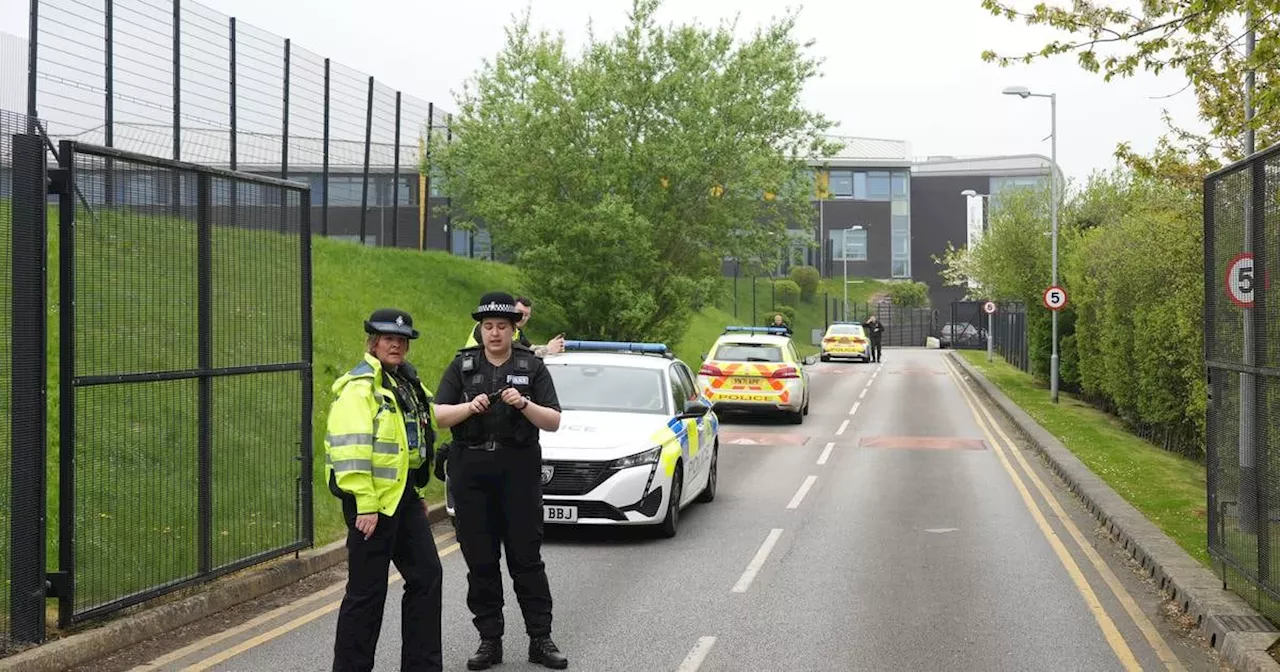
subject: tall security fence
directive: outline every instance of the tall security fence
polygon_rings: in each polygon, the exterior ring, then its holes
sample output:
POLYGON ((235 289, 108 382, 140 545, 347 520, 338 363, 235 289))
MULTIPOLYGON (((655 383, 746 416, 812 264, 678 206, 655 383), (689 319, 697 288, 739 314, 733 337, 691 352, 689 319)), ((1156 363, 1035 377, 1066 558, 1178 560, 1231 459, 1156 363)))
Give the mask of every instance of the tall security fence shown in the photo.
POLYGON ((1222 566, 1225 581, 1237 584, 1234 589, 1274 620, 1280 620, 1280 557, 1273 553, 1277 539, 1277 521, 1280 514, 1280 453, 1277 410, 1280 396, 1280 301, 1270 299, 1272 259, 1280 259, 1280 216, 1275 195, 1280 185, 1280 144, 1209 175, 1204 181, 1205 261, 1205 355, 1209 387, 1206 446, 1209 552, 1222 566))
MULTIPOLYGON (((450 141, 450 115, 435 104, 416 98, 283 38, 189 0, 36 0, 32 5, 26 102, 28 114, 45 120, 53 137, 310 183, 315 233, 375 245, 448 250, 460 255, 490 258, 494 255, 487 231, 453 230, 440 183, 418 169, 431 147, 450 141)), ((156 204, 174 198, 156 186, 156 204)))
POLYGON ((4 430, 0 437, 11 479, 7 547, 6 629, 14 643, 43 641, 45 599, 57 598, 60 626, 75 624, 312 545, 312 313, 310 187, 304 184, 153 157, 69 140, 54 143, 29 118, 8 114, 0 118, 3 134, 0 206, 13 281, 3 328, 12 333, 12 351, 5 357, 4 430), (46 481, 47 444, 53 445, 57 472, 46 481), (155 204, 154 185, 163 185, 176 198, 155 204), (57 430, 46 430, 46 412, 56 421, 57 430))
POLYGON ((34 119, 0 109, 0 575, 5 587, 0 593, 0 652, 7 652, 16 644, 40 642, 45 637, 46 481, 47 440, 46 364, 46 150, 41 128, 34 119))
POLYGON ((1028 328, 1024 303, 1018 302, 996 302, 996 312, 988 317, 984 309, 985 301, 961 301, 953 302, 950 309, 950 320, 941 326, 939 337, 942 347, 958 349, 987 350, 989 330, 992 338, 992 349, 1006 361, 1025 372, 1029 372, 1028 328))
POLYGON ((937 311, 930 308, 899 306, 890 303, 870 302, 850 302, 846 311, 843 300, 833 297, 828 297, 826 310, 826 322, 852 322, 865 323, 873 314, 884 327, 881 337, 881 347, 925 347, 929 337, 937 337, 939 328, 937 311))

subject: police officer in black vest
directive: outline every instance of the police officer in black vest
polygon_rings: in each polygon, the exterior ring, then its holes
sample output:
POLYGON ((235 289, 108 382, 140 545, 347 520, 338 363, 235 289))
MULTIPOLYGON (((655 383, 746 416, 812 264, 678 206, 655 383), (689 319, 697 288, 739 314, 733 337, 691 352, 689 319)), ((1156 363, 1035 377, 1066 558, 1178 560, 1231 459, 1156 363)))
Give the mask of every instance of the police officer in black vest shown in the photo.
POLYGON ((481 670, 502 662, 503 612, 503 587, 499 565, 500 543, 505 546, 508 567, 530 640, 528 660, 555 669, 566 669, 568 661, 551 640, 552 601, 541 552, 543 525, 540 431, 557 431, 560 423, 560 409, 553 381, 542 360, 513 338, 513 329, 522 316, 510 294, 492 291, 484 295, 472 317, 480 322, 481 344, 461 350, 443 374, 435 397, 437 425, 452 430, 452 445, 446 463, 455 502, 457 538, 469 569, 467 602, 481 641, 478 651, 468 661, 468 670, 481 670))

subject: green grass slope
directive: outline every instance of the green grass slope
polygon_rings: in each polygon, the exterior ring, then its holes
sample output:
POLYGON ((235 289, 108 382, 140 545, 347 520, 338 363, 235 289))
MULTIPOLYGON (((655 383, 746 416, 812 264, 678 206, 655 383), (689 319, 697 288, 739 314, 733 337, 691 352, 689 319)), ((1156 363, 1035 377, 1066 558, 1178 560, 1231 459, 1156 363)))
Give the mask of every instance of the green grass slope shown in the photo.
MULTIPOLYGON (((198 381, 190 379, 87 385, 76 390, 76 604, 82 608, 194 575, 198 569, 198 381)), ((409 356, 431 389, 474 325, 468 313, 483 292, 498 289, 539 297, 515 267, 441 253, 368 247, 318 238, 313 239, 313 458, 312 489, 316 544, 340 539, 344 529, 340 507, 324 480, 324 438, 333 381, 359 361, 364 346, 363 320, 376 308, 392 305, 410 311, 423 337, 412 344, 409 356)), ((123 210, 78 213, 76 244, 77 377, 196 369, 198 365, 196 225, 165 213, 123 210)), ((297 499, 304 484, 297 478, 299 374, 276 372, 219 377, 212 381, 213 567, 265 552, 298 538, 297 499)), ((300 358, 298 240, 269 231, 215 226, 212 235, 212 363, 215 368, 290 363, 300 358)), ((59 295, 57 209, 49 214, 49 377, 48 548, 51 568, 58 559, 59 438, 60 404, 67 391, 59 390, 59 295)), ((727 324, 750 324, 750 281, 738 279, 738 317, 734 317, 732 296, 695 314, 675 353, 694 368, 727 324)), ((803 353, 817 352, 808 342, 808 329, 823 326, 823 305, 821 299, 797 306, 797 344, 803 353)), ((552 312, 536 308, 529 336, 539 344, 561 329, 552 312)), ((757 279, 757 325, 771 316, 768 279, 757 279)), ((0 200, 0 239, 8 240, 9 204, 0 200)), ((870 282, 851 292, 850 301, 864 301, 879 285, 870 282)), ((441 483, 431 483, 431 499, 442 500, 441 483)), ((8 534, 0 535, 0 554, 7 555, 8 534)), ((0 369, 0 384, 8 390, 9 372, 0 369)), ((7 592, 0 594, 0 613, 7 613, 7 592)), ((8 305, 9 283, 3 283, 0 299, 8 305)))

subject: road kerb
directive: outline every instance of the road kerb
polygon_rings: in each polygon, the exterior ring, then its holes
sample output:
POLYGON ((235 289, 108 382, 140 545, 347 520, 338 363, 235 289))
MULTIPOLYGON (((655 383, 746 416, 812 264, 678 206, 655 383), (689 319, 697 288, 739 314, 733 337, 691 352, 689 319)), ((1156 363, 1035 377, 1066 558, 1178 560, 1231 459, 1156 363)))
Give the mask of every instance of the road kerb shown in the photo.
MULTIPOLYGON (((60 638, 0 660, 0 672, 12 670, 26 672, 57 672, 106 656, 132 645, 179 628, 250 600, 258 598, 346 561, 345 540, 340 539, 324 546, 301 551, 296 558, 291 557, 210 582, 199 594, 102 622, 100 626, 60 638)), ((433 525, 448 519, 443 502, 433 504, 427 520, 433 525)))
POLYGON ((947 353, 991 404, 1041 456, 1107 531, 1114 543, 1127 551, 1168 598, 1176 603, 1183 613, 1195 619, 1200 631, 1234 668, 1254 672, 1280 672, 1280 665, 1266 651, 1280 639, 1280 629, 1264 632, 1228 631, 1220 617, 1243 616, 1258 620, 1262 616, 1239 596, 1223 588, 1221 580, 1184 550, 1090 470, 1055 437, 1042 427, 962 357, 954 353, 947 353))

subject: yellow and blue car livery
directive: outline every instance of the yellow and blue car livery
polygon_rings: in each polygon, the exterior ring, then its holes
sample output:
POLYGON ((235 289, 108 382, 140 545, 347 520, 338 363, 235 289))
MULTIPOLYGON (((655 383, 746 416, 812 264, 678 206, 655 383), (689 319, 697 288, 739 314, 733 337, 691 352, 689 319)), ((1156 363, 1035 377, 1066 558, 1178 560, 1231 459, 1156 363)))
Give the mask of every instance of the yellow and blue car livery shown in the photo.
POLYGON ((554 380, 563 414, 558 432, 541 432, 544 521, 549 524, 655 526, 663 536, 674 536, 679 528, 680 509, 695 501, 709 502, 714 498, 717 476, 719 423, 710 400, 700 393, 692 370, 663 344, 590 341, 566 341, 564 352, 546 356, 544 361, 554 380))

